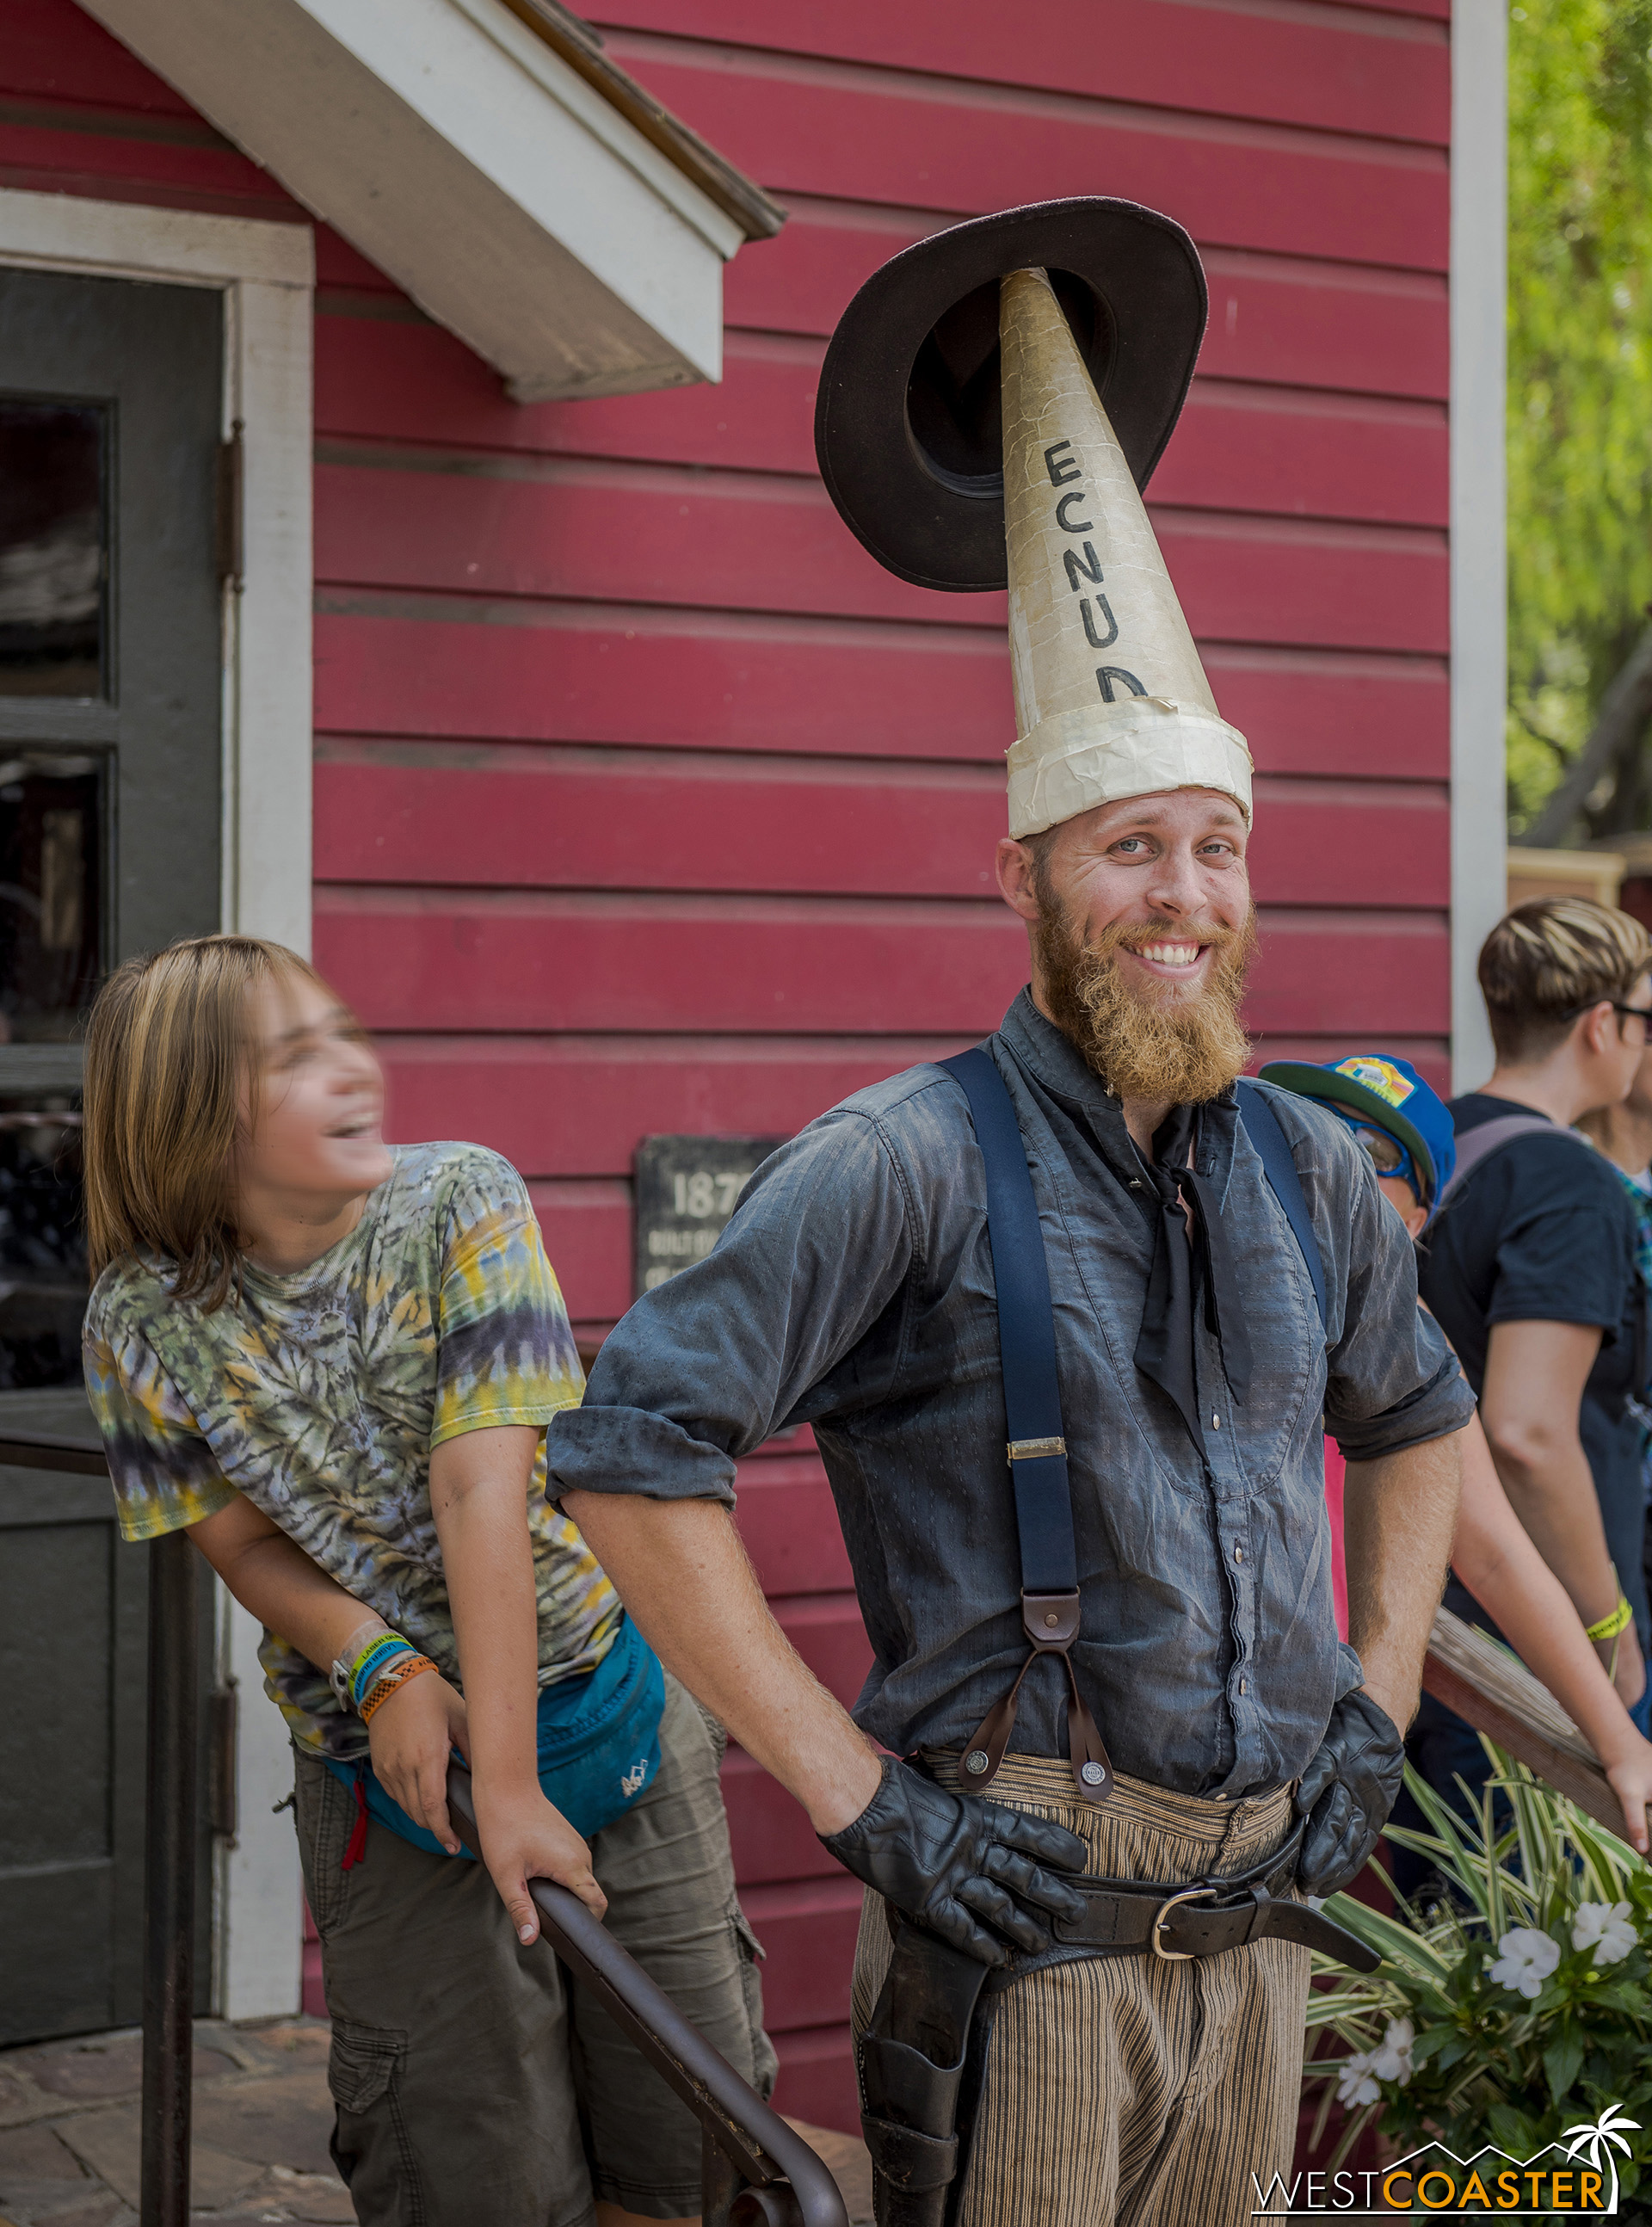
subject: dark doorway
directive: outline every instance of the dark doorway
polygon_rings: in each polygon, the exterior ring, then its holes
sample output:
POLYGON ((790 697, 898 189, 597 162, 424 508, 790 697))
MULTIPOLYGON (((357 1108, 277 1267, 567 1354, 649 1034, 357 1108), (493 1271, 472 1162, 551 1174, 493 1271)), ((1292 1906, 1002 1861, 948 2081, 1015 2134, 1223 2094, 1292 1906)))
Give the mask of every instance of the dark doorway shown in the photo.
MULTIPOLYGON (((80 1159, 81 1025, 99 981, 123 957, 220 924, 221 622, 214 514, 221 427, 222 301, 216 290, 0 270, 0 1427, 84 1428, 79 1332, 88 1289, 80 1159)), ((51 1472, 0 1468, 0 1675, 30 1701, 0 1720, 0 2043, 136 2021, 139 2014, 145 1552, 118 1539, 108 1488, 51 1472)), ((208 1987, 209 1840, 202 1830, 202 2004, 208 1987)))

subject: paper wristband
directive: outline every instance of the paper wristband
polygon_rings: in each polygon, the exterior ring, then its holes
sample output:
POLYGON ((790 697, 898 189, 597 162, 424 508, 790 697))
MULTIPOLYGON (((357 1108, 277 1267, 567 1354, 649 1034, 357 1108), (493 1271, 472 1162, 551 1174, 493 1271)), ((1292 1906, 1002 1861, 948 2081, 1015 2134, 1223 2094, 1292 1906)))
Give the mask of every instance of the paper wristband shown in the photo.
POLYGON ((1591 1643, 1601 1643, 1616 1637, 1627 1628, 1632 1620, 1633 1611, 1627 1598, 1620 1594, 1618 1604, 1612 1612, 1595 1624, 1586 1628, 1586 1636, 1591 1643))

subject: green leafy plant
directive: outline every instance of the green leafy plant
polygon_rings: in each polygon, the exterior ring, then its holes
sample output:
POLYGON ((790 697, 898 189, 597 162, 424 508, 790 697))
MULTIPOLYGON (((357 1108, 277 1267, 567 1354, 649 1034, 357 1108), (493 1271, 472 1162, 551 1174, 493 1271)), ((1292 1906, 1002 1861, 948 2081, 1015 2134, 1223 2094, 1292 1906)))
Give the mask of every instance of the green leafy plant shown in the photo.
POLYGON ((1520 2157, 1597 2128, 1615 2107, 1613 2142, 1629 2153, 1619 2162, 1620 2217, 1652 2221, 1652 2212, 1631 2199, 1652 2159, 1652 1872, 1636 1852, 1488 1741, 1493 1775, 1470 1821, 1407 1769, 1406 1784, 1432 1829, 1418 1833, 1390 1826, 1388 1838, 1426 1856, 1450 1892, 1423 1910, 1396 1898, 1394 1918, 1339 1893, 1326 1911, 1384 1958, 1368 1977, 1324 1962, 1307 2008, 1311 2038, 1327 2029, 1349 2046, 1347 2057, 1310 2057, 1304 2083, 1324 2087, 1313 2144, 1322 2141, 1333 2102, 1349 2112, 1329 2169, 1336 2169, 1373 2120, 1400 2154, 1436 2137, 1464 2158, 1489 2141, 1520 2157))

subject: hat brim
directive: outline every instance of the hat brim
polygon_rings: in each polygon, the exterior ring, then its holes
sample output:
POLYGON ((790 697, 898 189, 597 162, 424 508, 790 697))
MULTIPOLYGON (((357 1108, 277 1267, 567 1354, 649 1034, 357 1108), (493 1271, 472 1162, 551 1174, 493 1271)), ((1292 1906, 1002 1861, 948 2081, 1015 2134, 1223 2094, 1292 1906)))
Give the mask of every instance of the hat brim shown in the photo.
POLYGON ((1276 1061, 1260 1069, 1260 1078, 1298 1094, 1334 1102, 1358 1114, 1362 1120, 1391 1134, 1408 1151, 1414 1166, 1424 1172, 1430 1187, 1428 1198, 1419 1203, 1431 1207, 1439 1188, 1438 1172, 1431 1150, 1416 1126, 1375 1091, 1351 1078, 1313 1063, 1276 1061))
POLYGON ((1007 582, 997 362, 997 281, 1014 269, 1049 271, 1139 489, 1145 489, 1182 409, 1205 326, 1208 293, 1196 251, 1186 233, 1170 218, 1126 201, 1090 196, 1036 204, 965 222, 898 253, 861 287, 839 321, 823 363, 815 419, 816 453, 827 490, 849 527, 885 568, 913 584, 950 591, 1003 589, 1007 582))

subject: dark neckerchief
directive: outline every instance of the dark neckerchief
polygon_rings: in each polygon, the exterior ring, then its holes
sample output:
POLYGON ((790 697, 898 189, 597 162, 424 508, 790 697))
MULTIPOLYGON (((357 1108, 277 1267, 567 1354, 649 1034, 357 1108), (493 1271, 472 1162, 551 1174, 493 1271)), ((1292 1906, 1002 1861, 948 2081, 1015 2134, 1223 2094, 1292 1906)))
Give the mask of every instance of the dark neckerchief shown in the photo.
POLYGON ((1243 1405, 1248 1388, 1252 1357, 1243 1310, 1216 1194, 1209 1179, 1190 1165, 1198 1121, 1198 1109, 1183 1105, 1172 1109, 1153 1139, 1153 1158, 1142 1158, 1142 1167, 1158 1200, 1155 1251, 1134 1357, 1136 1367, 1170 1397, 1201 1452, 1206 1444, 1196 1378, 1194 1350, 1195 1306, 1202 1295, 1208 1329, 1216 1341, 1234 1402, 1243 1405))

